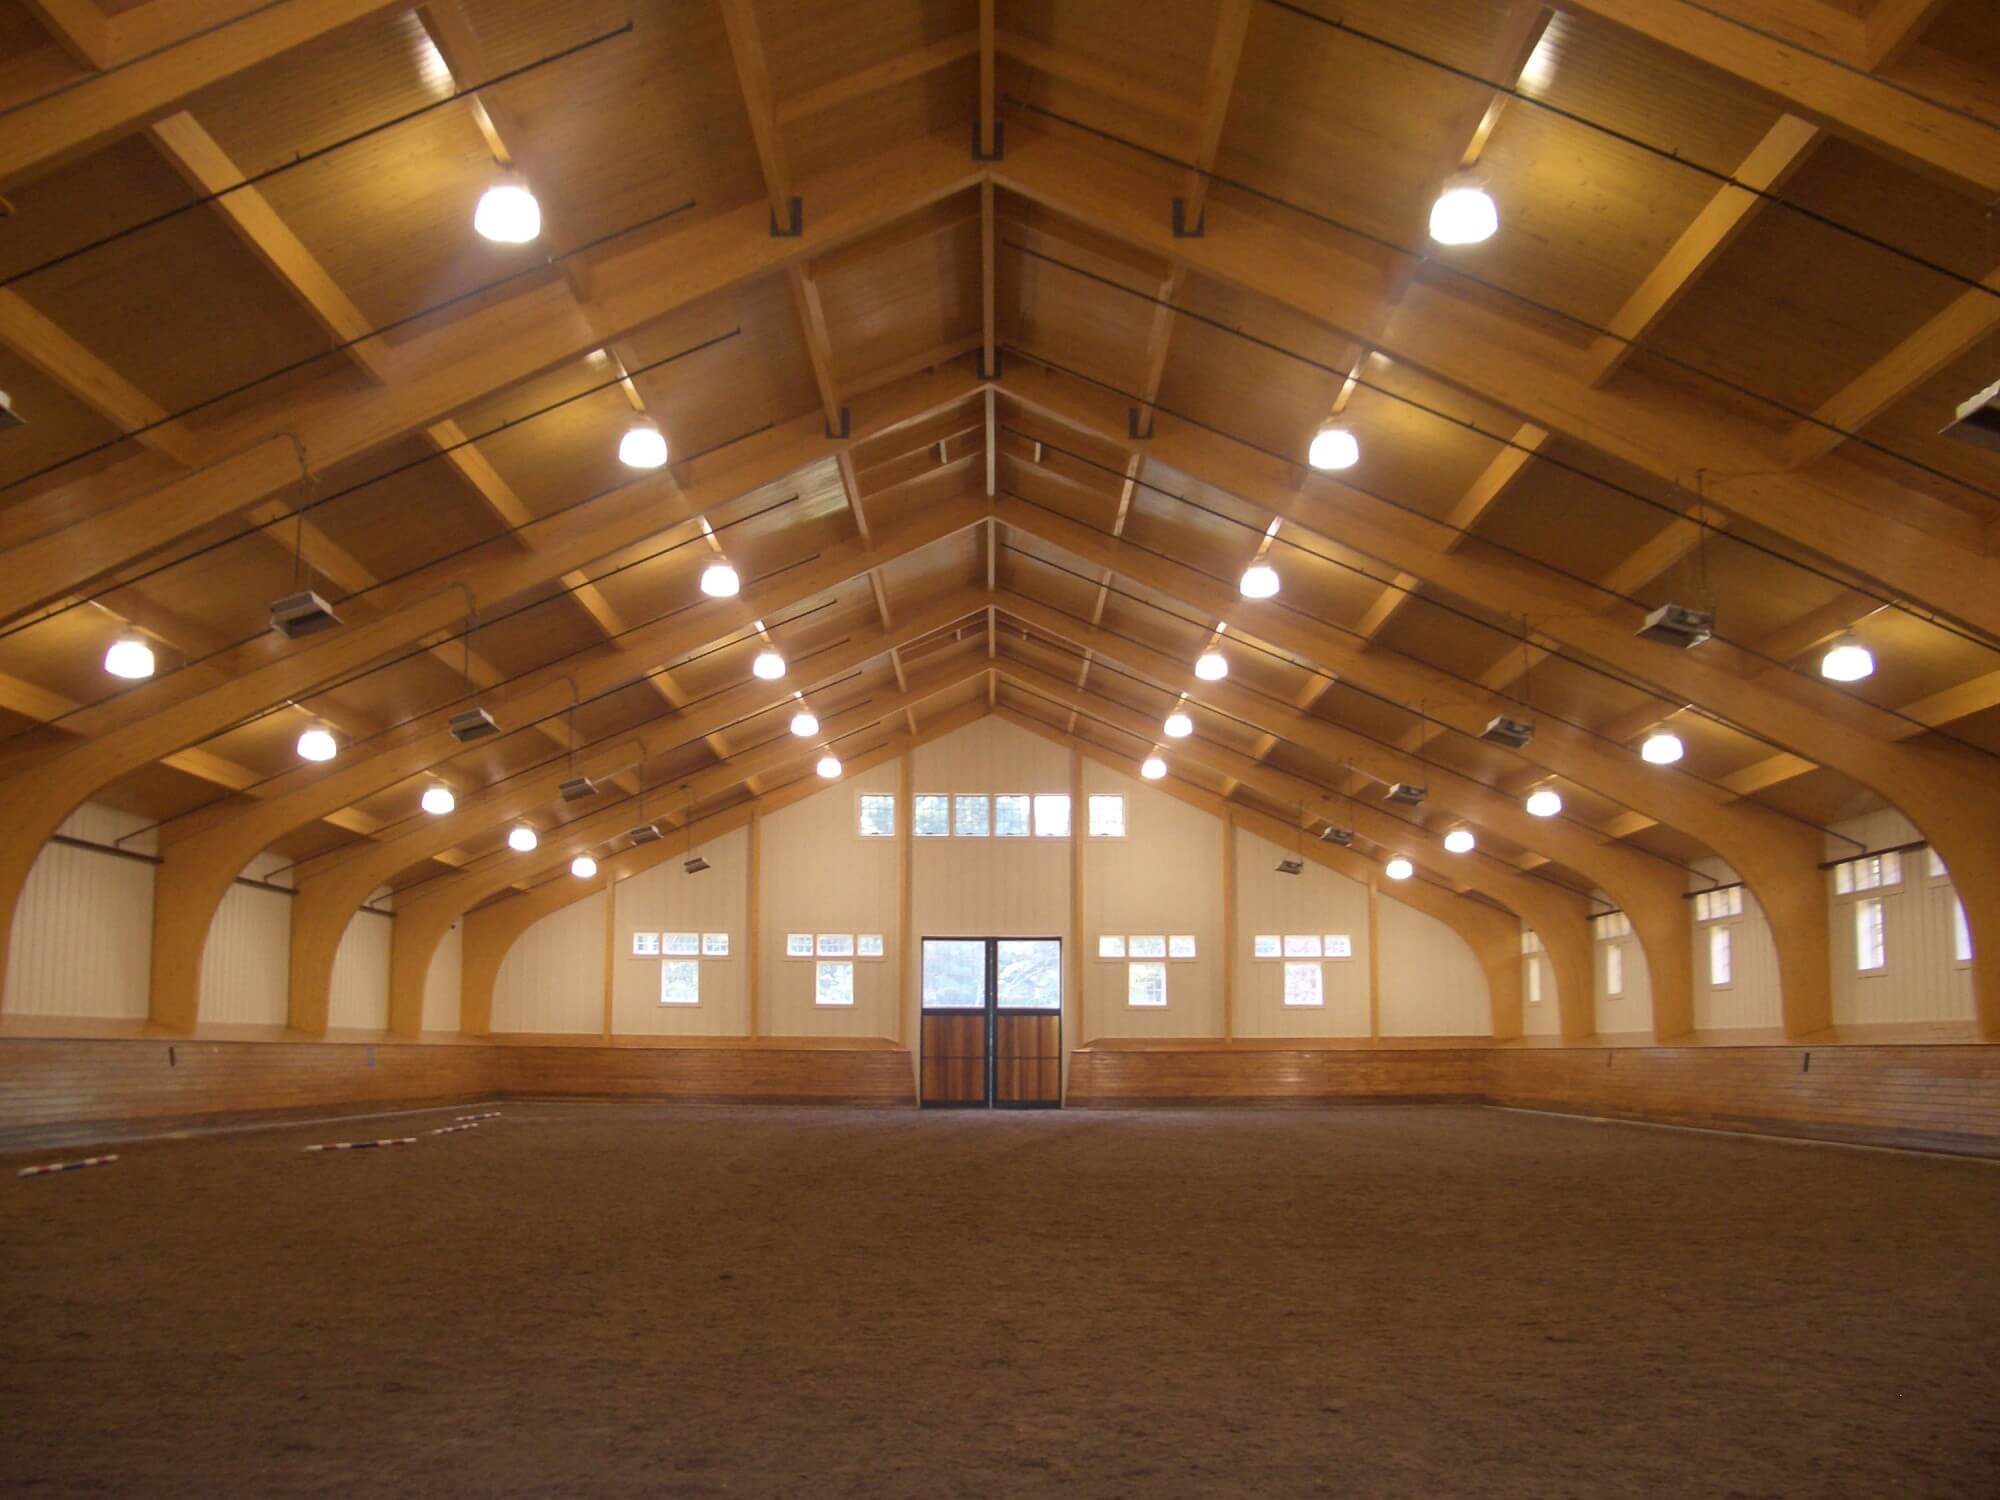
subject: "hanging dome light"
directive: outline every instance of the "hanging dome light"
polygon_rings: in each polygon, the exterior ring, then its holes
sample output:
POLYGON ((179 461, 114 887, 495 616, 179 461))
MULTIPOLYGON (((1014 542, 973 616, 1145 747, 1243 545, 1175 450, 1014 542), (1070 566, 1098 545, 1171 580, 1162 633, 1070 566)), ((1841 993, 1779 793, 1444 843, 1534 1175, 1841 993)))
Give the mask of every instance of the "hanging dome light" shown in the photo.
POLYGON ((1477 178, 1460 176, 1447 181, 1431 212, 1429 226, 1430 237, 1440 245, 1455 246, 1483 242, 1496 232, 1498 224, 1497 208, 1477 178))
POLYGON ((594 858, 588 854, 580 854, 571 861, 570 871, 573 876, 582 879, 589 879, 596 875, 598 867, 594 858))
POLYGON ((1227 659, 1218 651, 1211 650, 1204 653, 1196 662, 1194 672, 1198 679, 1205 681, 1217 681, 1227 678, 1229 671, 1227 659))
POLYGON ((1542 818, 1552 817, 1561 812, 1563 805, 1562 799, 1556 791, 1550 788, 1545 787, 1536 790, 1529 795, 1525 802, 1525 809, 1530 815, 1542 818))
POLYGON ((817 773, 822 779, 831 780, 836 779, 841 775, 842 765, 838 757, 830 752, 823 755, 819 760, 816 767, 817 773))
POLYGON ((1871 652, 1851 635, 1845 635, 1834 642, 1821 658, 1820 671, 1823 678, 1838 682, 1855 682, 1870 676, 1874 670, 1874 659, 1871 652))
POLYGON ((721 598, 734 596, 739 592, 740 582, 737 573, 726 561, 717 559, 707 566, 701 575, 700 588, 705 595, 721 598))
POLYGON ((780 653, 772 649, 766 649, 759 652, 753 662, 753 675, 760 680, 772 681, 784 678, 787 668, 785 660, 780 653))
POLYGON ((1163 758, 1155 754, 1147 757, 1140 766, 1140 775, 1147 780, 1159 780, 1167 775, 1167 765, 1163 758))
POLYGON ((1281 587, 1276 569, 1267 563, 1259 562, 1251 565, 1243 574, 1239 585, 1241 594, 1250 599, 1267 599, 1276 595, 1281 587))
POLYGON ((538 835, 532 827, 522 824, 511 829, 507 840, 509 848, 517 852, 525 853, 534 851, 538 846, 539 840, 538 835))
POLYGON ((537 239, 540 231, 540 214, 538 202, 524 180, 516 174, 506 173, 496 180, 481 197, 475 210, 474 228, 483 238, 502 244, 523 244, 537 239))
POLYGON ((1359 454, 1358 441, 1346 427, 1331 425, 1320 429, 1312 439, 1309 447, 1308 462, 1313 469, 1324 471, 1346 470, 1358 462, 1359 454))
POLYGON ((301 733, 296 744, 297 753, 305 760, 318 763, 331 761, 337 754, 337 743, 332 733, 323 726, 316 725, 301 733))
POLYGON ((1405 857, 1399 855, 1389 859, 1384 868, 1384 873, 1390 879, 1400 881, 1409 879, 1414 873, 1414 867, 1411 861, 1405 857))
POLYGON ((455 796, 450 788, 440 785, 434 785, 424 790, 420 802, 421 808, 427 815, 442 816, 451 813, 455 807, 455 796))
POLYGON ((1679 736, 1667 731, 1655 731, 1644 740, 1640 748, 1642 759, 1653 765, 1670 765, 1682 759, 1685 746, 1679 736))
POLYGON ((668 455, 667 443, 656 421, 648 417, 639 417, 624 433, 619 444, 618 457, 623 464, 631 468, 648 470, 658 468, 666 463, 668 455))
POLYGON ((801 707, 794 715, 790 723, 790 731, 795 737, 808 738, 818 733, 819 720, 808 708, 801 707))
POLYGON ((1450 830, 1444 837, 1443 846, 1449 853, 1460 854, 1471 852, 1476 846, 1476 838, 1471 830, 1463 828, 1450 830))
POLYGON ((1193 727, 1191 717, 1183 711, 1175 710, 1166 717, 1163 726, 1163 732, 1170 738, 1185 738, 1192 734, 1193 727))
POLYGON ((118 636, 108 648, 103 661, 104 669, 112 675, 129 680, 149 679, 154 673, 156 663, 153 651, 143 638, 131 631, 118 636))

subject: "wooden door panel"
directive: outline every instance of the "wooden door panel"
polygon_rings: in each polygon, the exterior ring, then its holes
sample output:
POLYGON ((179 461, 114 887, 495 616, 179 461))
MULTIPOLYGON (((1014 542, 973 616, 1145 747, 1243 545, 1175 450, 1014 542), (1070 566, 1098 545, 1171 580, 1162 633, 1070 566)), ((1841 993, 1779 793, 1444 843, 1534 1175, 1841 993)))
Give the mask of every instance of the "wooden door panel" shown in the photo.
POLYGON ((984 1011, 965 1015, 928 1015, 923 1016, 922 1097, 925 1103, 983 1103, 986 1095, 986 1044, 984 1011))
POLYGON ((995 1102, 1020 1104, 1060 1102, 1060 1017, 1056 1014, 1001 1014, 996 1017, 995 1102))

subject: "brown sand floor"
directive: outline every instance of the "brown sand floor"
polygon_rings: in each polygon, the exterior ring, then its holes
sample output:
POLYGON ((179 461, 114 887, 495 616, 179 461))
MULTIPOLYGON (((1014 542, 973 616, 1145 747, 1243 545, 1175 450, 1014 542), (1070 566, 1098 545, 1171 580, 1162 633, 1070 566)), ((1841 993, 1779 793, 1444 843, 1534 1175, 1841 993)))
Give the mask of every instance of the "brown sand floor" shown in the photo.
POLYGON ((2000 1169, 1981 1162, 1778 1144, 1467 1108, 987 1115, 509 1103, 484 1129, 389 1151, 303 1156, 303 1142, 423 1130, 456 1113, 128 1146, 112 1168, 0 1182, 0 1488, 40 1495, 653 1494, 683 1496, 2000 1496, 2000 1169))

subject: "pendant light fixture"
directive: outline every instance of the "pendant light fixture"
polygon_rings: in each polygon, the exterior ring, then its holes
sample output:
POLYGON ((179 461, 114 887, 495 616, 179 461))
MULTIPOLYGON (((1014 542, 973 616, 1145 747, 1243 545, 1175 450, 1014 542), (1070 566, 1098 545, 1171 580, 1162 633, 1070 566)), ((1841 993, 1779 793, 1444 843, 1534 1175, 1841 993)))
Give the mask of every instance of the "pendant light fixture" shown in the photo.
POLYGON ((510 830, 507 841, 509 848, 516 852, 522 853, 533 852, 540 842, 535 828, 525 824, 519 824, 510 830))
POLYGON ((423 792, 420 802, 422 810, 427 814, 434 816, 442 816, 451 813, 455 808, 455 796, 451 789, 440 784, 429 787, 423 792))
POLYGON ((1143 778, 1150 781, 1156 781, 1164 778, 1167 773, 1167 764, 1161 756, 1156 753, 1147 756, 1140 766, 1140 773, 1143 778))
POLYGON ((333 734, 323 725, 315 724, 303 732, 298 738, 296 749, 301 758, 310 762, 322 763, 332 761, 338 753, 337 743, 333 734))
POLYGON ((1820 672, 1824 679, 1837 682, 1855 682, 1866 678, 1874 672, 1873 654, 1850 633, 1836 640, 1821 657, 1820 672))
POLYGON ((1348 428, 1338 425, 1328 425, 1320 429, 1313 437, 1309 446, 1308 462, 1313 469, 1321 471, 1335 471, 1348 469, 1357 463, 1359 458, 1359 443, 1348 428))
POLYGON ((781 679, 785 676, 787 669, 786 661, 780 653, 773 649, 767 649, 759 651, 753 662, 753 676, 760 680, 773 681, 781 679))
POLYGON ((1259 561, 1247 568, 1241 577, 1239 588, 1243 597, 1255 600, 1269 599, 1277 594, 1280 588, 1279 575, 1270 564, 1259 561))
POLYGON ((1219 681, 1225 679, 1230 672, 1226 657, 1218 650, 1208 650, 1200 656, 1194 666, 1194 671, 1197 678, 1204 681, 1219 681))
POLYGON ((1498 224, 1497 208, 1478 177, 1462 174, 1448 180, 1431 210, 1429 228, 1431 238, 1440 245, 1459 246, 1484 242, 1496 232, 1498 224))
POLYGON ((823 780, 835 780, 841 775, 842 764, 838 757, 829 751, 820 757, 816 767, 817 773, 823 780))
POLYGON ((1384 867, 1384 874, 1391 880, 1401 881, 1409 879, 1414 873, 1414 866, 1408 858, 1398 855, 1389 860, 1384 867))
POLYGON ((1535 790, 1525 800, 1525 809, 1530 815, 1541 818, 1547 818, 1555 816, 1563 810, 1563 799, 1553 788, 1543 787, 1535 790))
POLYGON ((474 227, 481 236, 493 242, 505 244, 525 244, 537 238, 540 231, 540 213, 538 201, 519 174, 508 172, 497 178, 481 197, 475 210, 474 227))
POLYGON ((1163 726, 1163 732, 1167 737, 1176 739, 1185 738, 1192 734, 1193 728, 1191 717, 1183 710, 1177 708, 1166 717, 1163 726))
POLYGON ((143 680, 154 675, 156 664, 154 653, 143 637, 134 632, 129 631, 120 634, 108 648, 103 661, 104 669, 112 675, 129 680, 143 680))
POLYGON ((668 445, 658 423, 650 417, 640 416, 635 419, 622 436, 618 451, 619 460, 627 467, 644 470, 656 469, 667 463, 668 445))
POLYGON ((1668 731, 1657 730, 1647 736, 1640 748, 1642 759, 1652 765, 1670 765, 1681 760, 1684 753, 1684 744, 1680 737, 1668 731))
POLYGON ((802 703, 790 721, 790 731, 795 737, 810 738, 818 733, 819 721, 809 708, 802 703))
POLYGON ((707 596, 719 598, 734 597, 740 590, 740 581, 736 572, 725 559, 718 558, 707 565, 700 578, 700 590, 707 596))
POLYGON ((591 879, 597 874, 598 866, 594 858, 588 854, 580 854, 571 861, 570 871, 573 876, 582 879, 591 879))
POLYGON ((1470 829, 1460 827, 1447 832, 1443 841, 1444 848, 1449 852, 1455 854, 1470 853, 1476 846, 1476 837, 1470 829))

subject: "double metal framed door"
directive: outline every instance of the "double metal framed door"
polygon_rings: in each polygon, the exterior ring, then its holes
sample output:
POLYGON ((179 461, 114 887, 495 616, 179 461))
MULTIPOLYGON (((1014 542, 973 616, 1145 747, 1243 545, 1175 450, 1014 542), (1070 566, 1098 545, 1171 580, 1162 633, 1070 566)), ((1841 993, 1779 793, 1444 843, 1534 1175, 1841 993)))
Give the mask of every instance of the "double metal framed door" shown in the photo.
POLYGON ((925 938, 922 943, 922 1102, 926 1108, 1058 1108, 1061 1096, 1061 940, 1052 938, 925 938))

